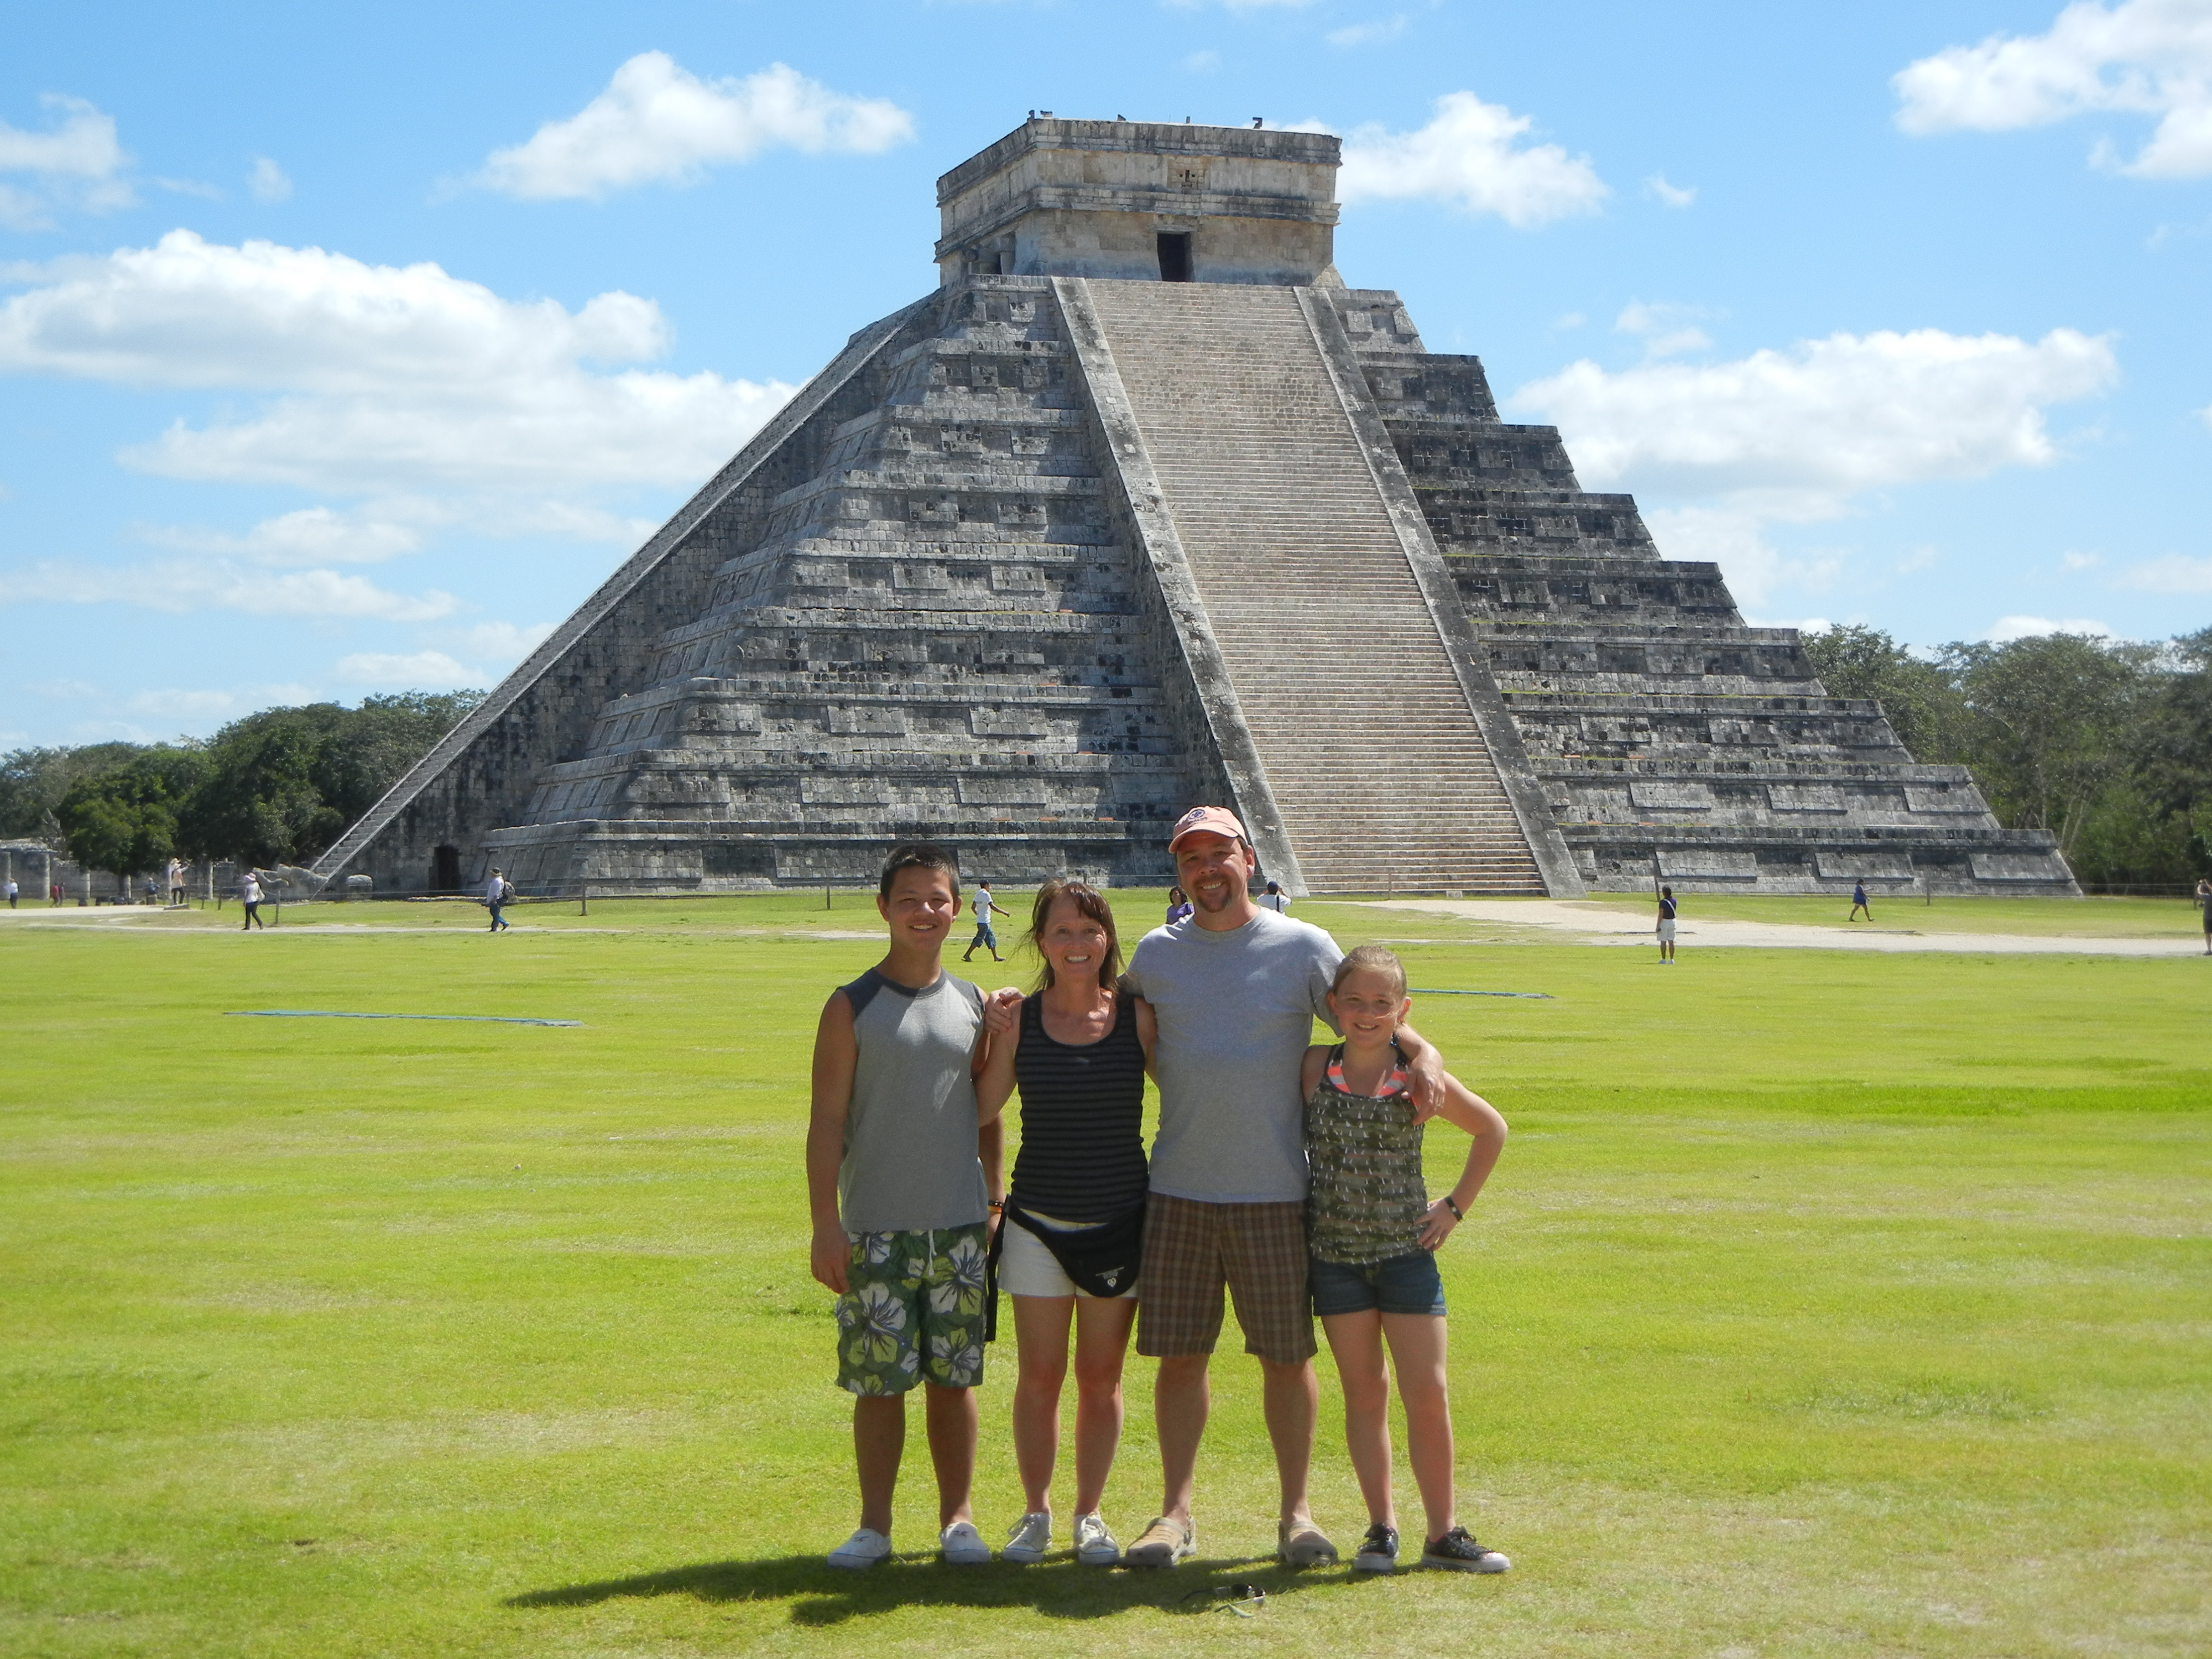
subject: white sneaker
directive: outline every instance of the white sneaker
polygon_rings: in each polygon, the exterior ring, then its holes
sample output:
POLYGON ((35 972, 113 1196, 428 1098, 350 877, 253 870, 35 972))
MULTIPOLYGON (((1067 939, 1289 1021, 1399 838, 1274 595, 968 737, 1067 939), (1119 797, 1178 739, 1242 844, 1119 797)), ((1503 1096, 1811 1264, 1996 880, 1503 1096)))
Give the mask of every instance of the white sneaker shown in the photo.
POLYGON ((1100 1514, 1095 1512, 1077 1517, 1074 1525, 1075 1553, 1079 1564, 1090 1566, 1115 1566, 1121 1558, 1120 1548, 1100 1514))
POLYGON ((1000 1552, 1001 1558, 1009 1562, 1022 1565, 1036 1564, 1042 1560, 1051 1547, 1051 1515, 1049 1511, 1033 1511, 1025 1514, 1010 1531, 1007 1541, 1000 1552))
POLYGON ((945 1528, 940 1534, 940 1558, 949 1565, 987 1565, 992 1559, 992 1552, 972 1522, 962 1521, 945 1528))
POLYGON ((889 1558, 891 1553, 890 1541, 885 1534, 864 1527, 856 1530, 846 1542, 829 1553, 826 1562, 833 1567, 857 1571, 867 1569, 889 1558))

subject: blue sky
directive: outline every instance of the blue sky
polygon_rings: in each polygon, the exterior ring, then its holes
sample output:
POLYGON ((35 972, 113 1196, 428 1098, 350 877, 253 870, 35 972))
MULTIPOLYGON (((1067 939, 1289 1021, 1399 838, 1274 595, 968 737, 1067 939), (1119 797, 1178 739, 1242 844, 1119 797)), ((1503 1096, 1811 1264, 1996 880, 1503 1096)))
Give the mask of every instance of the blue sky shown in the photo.
POLYGON ((856 329, 933 287, 933 179, 1041 107, 1066 115, 1323 125, 1347 139, 1338 266, 1353 285, 1397 288, 1434 349, 1479 353, 1511 417, 1560 424, 1587 486, 1636 491, 1668 555, 1717 558, 1755 622, 1866 621, 1922 645, 2069 627, 2148 639, 2212 625, 2212 532, 2196 497, 2212 456, 2212 0, 1862 4, 1036 3, 385 5, 342 16, 292 6, 65 8, 4 2, 0 35, 0 745, 203 733, 268 702, 495 682, 856 329))

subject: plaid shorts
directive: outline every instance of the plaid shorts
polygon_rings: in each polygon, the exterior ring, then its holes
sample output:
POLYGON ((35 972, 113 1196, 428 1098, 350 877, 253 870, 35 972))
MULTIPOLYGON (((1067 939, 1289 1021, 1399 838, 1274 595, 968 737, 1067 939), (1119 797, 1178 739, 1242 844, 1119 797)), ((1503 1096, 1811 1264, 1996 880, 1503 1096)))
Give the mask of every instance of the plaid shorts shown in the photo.
POLYGON ((1316 1353, 1309 1301, 1309 1266, 1302 1202, 1207 1204, 1153 1192, 1148 1200, 1142 1261, 1137 1347, 1139 1355, 1158 1358, 1212 1353, 1222 1325, 1224 1283, 1245 1336, 1245 1351, 1274 1364, 1296 1364, 1316 1353))

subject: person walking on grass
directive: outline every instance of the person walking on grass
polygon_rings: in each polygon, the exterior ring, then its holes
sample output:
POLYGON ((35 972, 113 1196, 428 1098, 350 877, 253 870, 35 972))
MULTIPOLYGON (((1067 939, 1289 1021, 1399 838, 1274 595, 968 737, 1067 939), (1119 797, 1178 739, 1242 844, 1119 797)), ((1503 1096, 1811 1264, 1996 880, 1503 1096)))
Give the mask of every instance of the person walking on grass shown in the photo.
POLYGON ((976 930, 975 936, 962 959, 963 963, 970 960, 975 949, 981 946, 988 946, 994 962, 1004 962, 1000 953, 992 920, 993 913, 1007 916, 1011 914, 997 905, 992 893, 990 882, 986 879, 980 882, 971 901, 971 908, 976 930))
POLYGON ((1872 921, 1871 911, 1863 879, 1856 880, 1851 912, 1847 920, 1856 921, 1863 910, 1868 921, 1872 921))
POLYGON ((1410 1010, 1402 963, 1387 948, 1358 946, 1338 965, 1329 1000, 1344 1041, 1308 1048, 1304 1062, 1304 1138, 1310 1170, 1306 1215, 1314 1304, 1340 1376, 1349 1453, 1370 1521, 1353 1564, 1356 1571, 1392 1573, 1400 1565, 1389 1421, 1390 1373, 1395 1369, 1406 1414, 1408 1451, 1426 1522, 1420 1566, 1489 1573, 1507 1571, 1509 1558, 1479 1543, 1456 1519, 1454 1498, 1454 1445, 1446 1376, 1445 1298, 1434 1254, 1466 1217, 1502 1152, 1508 1127, 1499 1113, 1447 1073, 1440 1116, 1474 1137, 1456 1186, 1432 1203, 1427 1200, 1422 1161, 1423 1122, 1412 1104, 1411 1079, 1395 1035, 1410 1010))
POLYGON ((263 897, 263 891, 255 872, 249 868, 243 874, 240 885, 240 896, 245 914, 242 932, 259 927, 265 931, 265 925, 259 917, 258 911, 263 897))
POLYGON ((513 884, 505 878, 501 869, 494 868, 488 878, 484 901, 489 909, 490 920, 489 930, 494 933, 511 928, 511 924, 506 921, 502 914, 503 908, 517 896, 513 884))
POLYGON ((2197 887, 2195 899, 2202 915, 2207 956, 2212 956, 2212 878, 2200 878, 2197 887))
POLYGON ((994 1040, 977 1088, 982 1117, 994 1119, 1018 1085, 1022 1127, 1020 1150, 994 1245, 998 1287, 1010 1294, 1019 1364, 1012 1413, 1017 1462, 1026 1506, 1000 1555, 1009 1563, 1037 1563, 1052 1547, 1052 1494, 1072 1322, 1077 1388, 1073 1544, 1079 1565, 1111 1567, 1121 1553, 1100 1507, 1123 1425, 1122 1371, 1136 1304, 1148 1172, 1140 1130, 1144 1090, 1156 1030, 1150 1005, 1120 991, 1121 953, 1112 911, 1103 896, 1079 880, 1048 881, 1036 896, 1028 942, 1043 961, 1036 990, 1022 998, 1014 1029, 994 1040))
POLYGON ((5 896, 9 908, 12 910, 17 908, 20 891, 17 882, 10 877, 6 883, 5 896))
POLYGON ((1662 965, 1668 965, 1674 962, 1677 908, 1670 886, 1662 885, 1660 890, 1656 927, 1662 965))
POLYGON ((999 1166, 999 1123, 981 1124, 975 1082, 988 1055, 981 991, 944 970, 940 956, 960 909, 957 864, 947 848, 918 842, 895 848, 881 873, 877 906, 889 933, 887 954, 873 969, 830 994, 821 1015, 813 1056, 811 1109, 805 1151, 813 1277, 836 1295, 837 1384, 854 1395, 853 1425, 860 1504, 860 1528, 827 1558, 836 1568, 868 1569, 891 1553, 892 1503, 906 1437, 906 1395, 920 1382, 924 1391, 926 1430, 939 1490, 939 1556, 955 1565, 988 1563, 992 1554, 973 1523, 970 1500, 979 1420, 974 1391, 983 1377, 989 1193, 984 1170, 999 1166))
MULTIPOLYGON (((1304 1219, 1307 1181, 1298 1074, 1316 1016, 1331 1020, 1327 999, 1341 953, 1325 931, 1258 906, 1249 887, 1258 861, 1241 821, 1222 807, 1195 807, 1175 824, 1169 847, 1195 913, 1185 921, 1150 933, 1136 949, 1124 986, 1152 1004, 1157 1018, 1156 1071, 1161 1101, 1145 1225, 1137 1350, 1160 1361, 1154 1401, 1164 1487, 1162 1511, 1123 1556, 1128 1566, 1170 1567, 1194 1553, 1194 1471, 1209 1411, 1208 1364, 1222 1323, 1224 1286, 1233 1295, 1247 1350, 1261 1361, 1264 1414, 1277 1463, 1280 1498, 1277 1558, 1300 1568, 1336 1561, 1338 1552, 1312 1518, 1307 1488, 1318 1401, 1304 1219)), ((1408 1027, 1398 1032, 1419 1104, 1432 1110, 1443 1094, 1443 1072, 1433 1050, 1408 1027)))
POLYGON ((185 866, 181 860, 173 858, 167 863, 166 873, 167 883, 169 904, 173 907, 182 907, 186 902, 185 866))

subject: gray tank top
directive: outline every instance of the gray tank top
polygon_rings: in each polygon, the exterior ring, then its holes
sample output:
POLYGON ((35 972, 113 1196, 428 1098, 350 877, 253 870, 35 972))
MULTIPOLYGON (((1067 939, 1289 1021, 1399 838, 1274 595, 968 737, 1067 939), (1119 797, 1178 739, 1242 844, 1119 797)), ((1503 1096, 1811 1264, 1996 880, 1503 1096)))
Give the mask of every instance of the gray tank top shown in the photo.
POLYGON ((971 1074, 971 1054, 982 1026, 982 994, 977 987, 946 973, 921 992, 898 984, 872 969, 843 989, 853 1006, 858 1055, 839 1181, 841 1220, 849 1233, 938 1230, 981 1223, 987 1217, 987 1190, 977 1146, 977 1103, 971 1074))

